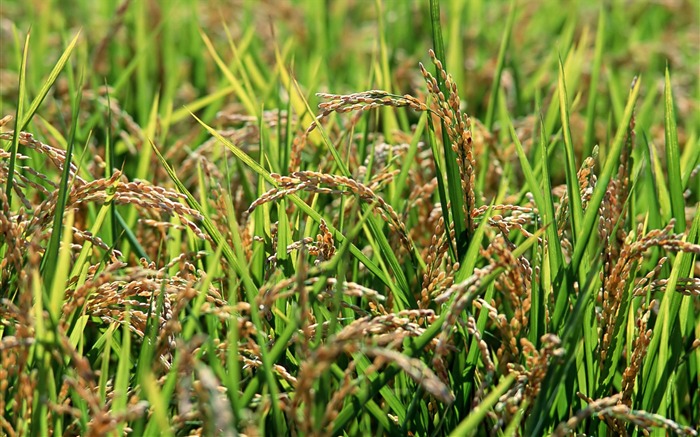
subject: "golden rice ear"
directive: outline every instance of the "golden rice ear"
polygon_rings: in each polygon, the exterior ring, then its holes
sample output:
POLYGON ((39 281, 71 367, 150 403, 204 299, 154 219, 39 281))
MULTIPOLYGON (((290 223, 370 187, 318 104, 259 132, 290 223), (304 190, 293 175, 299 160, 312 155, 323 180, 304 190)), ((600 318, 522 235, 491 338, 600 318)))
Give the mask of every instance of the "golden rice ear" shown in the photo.
POLYGON ((420 63, 419 67, 428 88, 428 92, 436 102, 435 113, 443 123, 449 139, 451 149, 455 153, 461 182, 461 193, 463 197, 463 211, 465 219, 466 232, 470 233, 476 228, 472 218, 473 211, 476 206, 476 196, 474 190, 475 181, 476 161, 474 155, 474 147, 471 129, 471 121, 468 115, 462 111, 457 86, 451 75, 446 72, 441 62, 437 58, 433 50, 429 51, 431 59, 444 83, 444 88, 448 93, 448 97, 441 91, 437 79, 420 63))
POLYGON ((254 209, 266 203, 273 202, 286 196, 303 191, 326 195, 330 194, 347 196, 354 195, 361 201, 373 206, 375 212, 379 214, 393 232, 396 232, 401 242, 409 254, 413 252, 413 244, 408 234, 406 226, 401 218, 391 205, 381 196, 375 193, 369 186, 348 177, 324 173, 308 171, 293 172, 290 176, 283 176, 276 174, 270 175, 279 185, 265 192, 252 203, 246 212, 246 216, 250 215, 254 209))

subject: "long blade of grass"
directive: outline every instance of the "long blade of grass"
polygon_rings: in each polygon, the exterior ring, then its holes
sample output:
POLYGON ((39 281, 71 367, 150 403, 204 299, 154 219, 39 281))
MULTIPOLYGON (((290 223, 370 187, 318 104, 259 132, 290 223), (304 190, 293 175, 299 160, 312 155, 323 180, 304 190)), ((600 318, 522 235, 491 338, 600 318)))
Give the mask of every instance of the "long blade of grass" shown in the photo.
MULTIPOLYGON (((64 289, 64 284, 54 284, 53 282, 56 271, 56 263, 59 251, 61 238, 63 231, 63 219, 69 190, 71 162, 75 140, 76 132, 78 128, 78 117, 80 109, 80 104, 82 96, 82 85, 80 85, 74 99, 72 111, 72 122, 65 157, 61 179, 57 196, 51 236, 48 247, 42 259, 41 266, 41 270, 46 284, 53 284, 51 293, 56 292, 61 294, 61 302, 64 289)), ((58 312, 50 314, 57 317, 58 312)), ((55 318, 52 319, 57 322, 55 318)))
POLYGON ((579 185, 577 175, 577 167, 575 161, 575 153, 569 123, 569 107, 564 72, 564 67, 560 58, 559 60, 559 71, 558 84, 559 106, 560 110, 566 157, 566 163, 565 170, 570 212, 569 214, 573 237, 572 243, 576 246, 576 241, 583 219, 583 211, 579 185))
POLYGON ((153 415, 151 420, 147 429, 151 429, 151 433, 155 432, 162 436, 173 436, 172 429, 168 415, 168 405, 169 401, 164 396, 157 383, 154 375, 150 371, 146 371, 141 379, 146 398, 151 406, 150 410, 153 415))
POLYGON ((684 147, 684 150, 680 158, 682 174, 682 186, 685 190, 690 188, 689 184, 691 177, 694 173, 696 166, 700 165, 700 140, 698 137, 698 133, 692 133, 688 139, 684 147))
MULTIPOLYGON (((674 371, 675 372, 681 351, 678 342, 681 327, 678 321, 682 301, 690 298, 675 291, 679 278, 690 277, 695 256, 693 254, 684 252, 677 255, 661 300, 655 327, 655 333, 650 342, 644 362, 641 377, 650 382, 643 387, 642 409, 656 412, 664 400, 666 389, 664 381, 668 381, 674 371)), ((685 241, 696 244, 700 244, 700 214, 696 214, 685 241)))
MULTIPOLYGON (((130 374, 133 364, 130 356, 131 346, 130 316, 131 308, 127 307, 123 325, 121 330, 122 340, 121 346, 118 352, 117 370, 114 382, 114 396, 112 402, 112 411, 118 414, 124 412, 127 406, 128 398, 130 374)), ((125 427, 123 421, 117 429, 125 427)))
POLYGON ((546 376, 543 380, 539 395, 536 399, 525 426, 525 435, 542 435, 545 427, 555 425, 561 419, 549 413, 558 396, 568 385, 566 381, 568 375, 578 356, 577 351, 581 348, 577 346, 582 339, 581 333, 583 320, 591 302, 594 298, 594 291, 597 290, 595 278, 600 267, 600 260, 597 260, 589 271, 585 289, 579 296, 569 316, 561 330, 561 343, 566 355, 555 365, 550 366, 546 376))
POLYGON ((391 203, 395 208, 399 209, 400 197, 401 193, 405 192, 406 188, 406 183, 410 169, 418 150, 418 144, 421 138, 426 125, 427 119, 430 115, 427 113, 422 114, 420 119, 416 126, 409 148, 405 158, 405 164, 401 166, 400 174, 395 178, 395 191, 391 203))
POLYGON ((18 130, 24 130, 27 126, 52 87, 69 58, 79 39, 81 33, 79 30, 74 38, 73 38, 55 64, 47 79, 42 85, 37 95, 32 102, 27 112, 23 116, 21 122, 19 123, 20 129, 18 130))
MULTIPOLYGON (((108 91, 106 95, 107 103, 107 123, 106 130, 105 153, 105 179, 111 179, 116 164, 115 147, 113 139, 112 124, 112 120, 113 116, 110 93, 108 91)), ((117 230, 117 209, 111 206, 111 199, 109 199, 109 219, 105 224, 103 232, 106 237, 105 241, 108 245, 113 246, 117 244, 118 235, 117 230)), ((97 228, 102 230, 102 226, 97 228)))
MULTIPOLYGON (((463 369, 458 370, 454 377, 454 382, 455 406, 458 410, 470 408, 472 393, 475 382, 473 375, 481 358, 478 340, 473 337, 470 341, 465 360, 460 365, 463 369)), ((488 218, 491 213, 490 208, 484 215, 482 221, 477 228, 475 232, 464 262, 455 276, 456 283, 459 283, 467 279, 473 272, 479 261, 479 254, 488 224, 488 218)), ((479 316, 477 323, 477 329, 482 332, 488 320, 488 314, 484 311, 479 316)), ((486 289, 485 298, 488 300, 492 299, 493 287, 486 289)))
MULTIPOLYGON (((562 266, 561 244, 554 221, 554 210, 547 167, 545 145, 540 140, 540 147, 543 161, 542 163, 545 192, 543 193, 537 181, 532 168, 528 161, 513 124, 509 121, 511 137, 516 147, 516 151, 526 180, 534 197, 537 208, 542 219, 542 223, 547 229, 545 235, 545 256, 549 263, 550 272, 558 272, 560 264, 562 266)), ((535 295, 533 292, 530 315, 531 329, 532 334, 530 338, 534 345, 544 333, 545 317, 545 296, 535 295)), ((540 128, 545 129, 542 122, 540 128)))
POLYGON ((587 206, 582 225, 579 232, 573 256, 569 265, 574 277, 582 261, 586 246, 593 233, 593 229, 597 221, 598 211, 614 171, 616 171, 618 166, 621 152, 624 145, 630 121, 632 117, 636 101, 639 94, 641 83, 641 78, 637 78, 633 86, 626 105, 624 112, 602 171, 598 178, 597 182, 587 206))
POLYGON ((456 437, 470 435, 474 435, 477 429, 492 407, 498 402, 500 398, 511 386, 515 379, 514 374, 510 374, 502 379, 499 383, 472 411, 467 418, 462 421, 449 435, 451 437, 456 437))
POLYGON ((671 86, 670 75, 669 70, 667 65, 665 72, 664 103, 665 139, 666 161, 672 214, 675 220, 674 231, 680 233, 686 230, 684 191, 682 183, 680 160, 680 154, 678 138, 678 131, 675 114, 673 94, 671 86))
POLYGON ((374 238, 379 247, 381 253, 391 268, 397 282, 396 287, 392 287, 392 291, 396 299, 396 303, 400 311, 417 307, 417 303, 411 291, 406 275, 408 272, 413 273, 415 269, 411 261, 401 264, 384 233, 378 220, 374 217, 369 217, 367 222, 374 238))
POLYGON ((217 52, 208 36, 200 28, 200 35, 207 49, 219 68, 231 85, 234 91, 241 101, 249 115, 255 116, 259 113, 251 98, 248 94, 239 80, 235 77, 226 64, 221 58, 217 52))
MULTIPOLYGON (((52 369, 50 365, 50 355, 49 348, 55 344, 55 331, 46 326, 47 322, 44 317, 44 313, 45 303, 40 275, 38 269, 32 269, 32 293, 33 303, 32 312, 36 320, 34 326, 35 336, 36 342, 32 350, 33 355, 29 357, 29 364, 37 369, 38 377, 38 381, 42 387, 49 389, 50 380, 52 379, 52 369)), ((48 420, 44 420, 48 412, 48 402, 35 402, 32 406, 31 431, 27 431, 27 435, 48 435, 48 420)), ((23 400, 23 410, 27 412, 27 403, 23 400)))
MULTIPOLYGON (((438 194, 443 218, 445 225, 445 229, 451 229, 452 219, 450 215, 450 209, 448 206, 448 196, 447 189, 443 175, 442 165, 433 123, 431 115, 427 119, 428 126, 427 135, 429 144, 431 148, 434 166, 435 166, 436 177, 438 184, 438 194)), ((449 252, 453 261, 460 259, 454 249, 453 244, 449 244, 449 252)))
POLYGON ((8 164, 7 178, 5 190, 8 206, 12 206, 12 193, 16 161, 19 145, 19 137, 22 123, 20 121, 24 116, 24 111, 26 87, 26 70, 31 32, 28 32, 25 41, 22 53, 22 57, 20 65, 19 78, 18 98, 15 119, 16 122, 11 145, 9 165, 8 164))
POLYGON ((494 114, 498 103, 498 96, 501 85, 501 79, 505 64, 506 55, 510 42, 513 27, 515 19, 517 1, 513 0, 510 3, 509 12, 499 48, 497 59, 496 69, 492 79, 486 116, 483 123, 490 132, 493 128, 493 124, 495 120, 494 114))
POLYGON ((606 14, 605 7, 601 4, 598 21, 593 62, 592 67, 586 114, 586 126, 584 135, 583 152, 583 156, 590 156, 592 150, 594 146, 595 122, 597 120, 596 113, 596 109, 598 97, 598 88, 602 63, 603 51, 606 41, 606 14))
MULTIPOLYGON (((379 87, 389 92, 393 92, 394 86, 391 79, 392 73, 389 66, 389 50, 386 39, 386 26, 384 20, 384 14, 382 10, 382 0, 375 0, 375 5, 377 12, 378 22, 379 48, 379 56, 376 61, 377 69, 380 73, 377 76, 379 87)), ((388 107, 381 108, 381 113, 384 120, 383 124, 384 132, 387 138, 391 136, 392 132, 398 129, 398 124, 395 111, 388 107)))
MULTIPOLYGON (((313 112, 309 109, 308 104, 304 98, 300 88, 284 64, 284 59, 277 46, 275 48, 275 58, 280 79, 280 83, 285 84, 289 84, 290 98, 290 104, 299 116, 303 126, 308 126, 314 121, 313 112)), ((312 132, 309 136, 309 141, 315 143, 321 140, 321 136, 322 129, 312 132)), ((323 139, 329 144, 327 138, 323 139)), ((335 161, 338 163, 343 161, 335 161)))

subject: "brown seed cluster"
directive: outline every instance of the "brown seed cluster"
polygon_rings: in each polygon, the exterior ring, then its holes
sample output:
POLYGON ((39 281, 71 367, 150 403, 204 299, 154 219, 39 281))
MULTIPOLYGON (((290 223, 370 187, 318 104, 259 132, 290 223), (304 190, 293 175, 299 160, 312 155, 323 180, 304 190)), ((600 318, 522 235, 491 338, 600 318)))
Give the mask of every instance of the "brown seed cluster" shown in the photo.
POLYGON ((448 136, 451 142, 451 148, 456 154, 459 167, 464 204, 464 214, 466 218, 466 227, 468 231, 474 228, 472 220, 472 211, 476 206, 476 200, 474 190, 474 186, 476 162, 473 153, 473 147, 471 129, 471 120, 461 109, 461 104, 456 84, 451 75, 446 72, 440 60, 438 60, 434 52, 430 50, 430 56, 441 78, 448 95, 443 93, 436 78, 426 70, 422 64, 418 65, 427 84, 428 92, 437 102, 436 114, 444 124, 448 136))
MULTIPOLYGON (((620 403, 620 394, 596 400, 589 399, 579 393, 579 396, 587 402, 588 406, 566 421, 560 424, 552 435, 558 437, 570 435, 586 418, 596 416, 610 426, 613 421, 617 423, 629 423, 641 428, 646 435, 654 428, 660 428, 680 436, 697 436, 699 432, 688 426, 682 425, 660 415, 638 410, 634 410, 627 405, 620 403)), ((628 435, 625 427, 613 428, 620 435, 628 435)))
MULTIPOLYGON (((633 269, 637 270, 640 268, 639 263, 649 248, 658 247, 668 251, 679 252, 700 253, 700 246, 686 242, 681 235, 672 233, 675 223, 672 219, 670 224, 663 229, 652 230, 643 235, 641 227, 637 230, 637 241, 629 239, 625 242, 615 263, 612 267, 609 275, 601 278, 603 283, 602 294, 602 313, 599 322, 602 330, 599 350, 601 362, 607 357, 608 351, 616 325, 615 321, 617 317, 627 287, 628 279, 633 275, 633 269)), ((657 273, 659 269, 652 270, 652 274, 657 273)), ((638 294, 643 294, 644 286, 638 294)))
MULTIPOLYGON (((363 375, 373 374, 386 365, 392 363, 397 365, 429 393, 444 401, 451 401, 451 394, 448 389, 423 362, 406 358, 401 352, 405 338, 420 336, 424 331, 423 324, 433 322, 436 314, 431 310, 408 310, 387 315, 367 316, 356 319, 344 327, 321 346, 310 352, 308 358, 301 363, 295 389, 295 398, 288 408, 288 416, 292 418, 300 430, 312 433, 314 424, 308 419, 311 415, 315 397, 314 385, 320 375, 335 364, 340 357, 361 352, 374 359, 371 365, 362 371, 363 375)), ((338 390, 344 393, 352 393, 363 376, 350 374, 358 371, 356 362, 344 372, 343 383, 338 390)), ((323 423, 323 435, 328 435, 331 431, 336 412, 327 410, 323 423)), ((331 402, 337 404, 341 400, 334 395, 331 402)))
POLYGON ((276 174, 270 175, 277 181, 278 186, 269 190, 253 202, 247 210, 249 216, 255 208, 263 204, 275 201, 279 199, 302 191, 320 194, 347 195, 355 195, 364 202, 372 206, 387 224, 391 230, 397 232, 403 245, 410 254, 414 248, 410 239, 405 225, 393 207, 366 185, 353 179, 342 176, 309 171, 294 172, 289 176, 283 176, 276 174))

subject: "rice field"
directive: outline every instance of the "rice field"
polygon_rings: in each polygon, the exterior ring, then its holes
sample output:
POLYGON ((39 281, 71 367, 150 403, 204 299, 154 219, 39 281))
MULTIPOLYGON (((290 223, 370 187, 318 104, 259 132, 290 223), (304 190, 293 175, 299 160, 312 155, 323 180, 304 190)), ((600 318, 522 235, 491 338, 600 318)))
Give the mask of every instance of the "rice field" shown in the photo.
POLYGON ((366 0, 198 1, 194 0, 2 1, 0 22, 0 436, 261 436, 569 436, 697 436, 700 428, 700 88, 700 5, 693 1, 569 3, 552 1, 366 0))

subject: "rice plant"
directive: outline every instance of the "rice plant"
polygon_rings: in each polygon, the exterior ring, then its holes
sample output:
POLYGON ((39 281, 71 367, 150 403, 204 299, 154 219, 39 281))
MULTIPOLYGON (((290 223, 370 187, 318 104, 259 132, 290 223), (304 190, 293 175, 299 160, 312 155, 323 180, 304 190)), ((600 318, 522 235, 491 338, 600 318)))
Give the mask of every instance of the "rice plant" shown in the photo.
POLYGON ((0 32, 0 435, 395 435, 434 436, 697 435, 700 422, 700 213, 698 5, 691 2, 560 6, 558 2, 355 1, 197 2, 192 0, 55 4, 4 0, 0 32))

